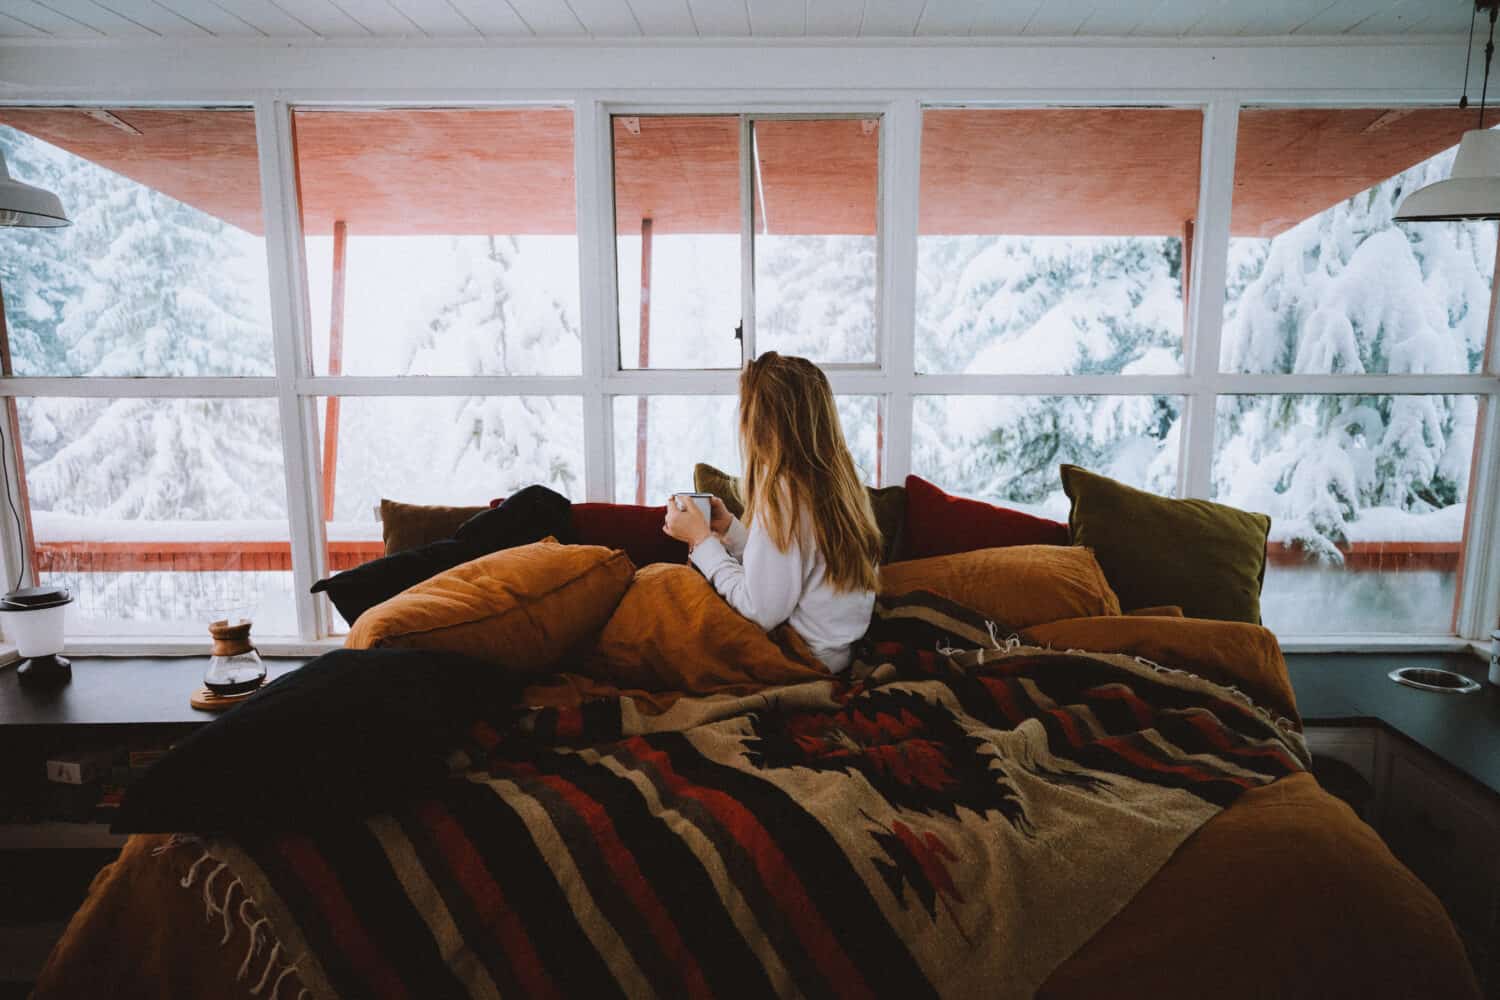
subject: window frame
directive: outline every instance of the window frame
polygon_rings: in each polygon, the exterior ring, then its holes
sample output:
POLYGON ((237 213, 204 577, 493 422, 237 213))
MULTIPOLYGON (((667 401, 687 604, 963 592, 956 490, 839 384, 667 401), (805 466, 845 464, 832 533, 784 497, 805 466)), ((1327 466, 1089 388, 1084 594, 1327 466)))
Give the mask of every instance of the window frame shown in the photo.
MULTIPOLYGON (((1481 398, 1453 635, 1287 636, 1287 649, 1478 649, 1500 616, 1500 289, 1492 289, 1486 355, 1481 373, 1444 375, 1260 375, 1218 371, 1238 119, 1242 107, 1432 107, 1433 97, 1381 93, 1331 99, 1317 92, 1273 98, 1207 87, 1165 93, 1028 91, 1018 98, 976 92, 973 100, 912 89, 884 89, 854 100, 846 88, 758 102, 755 92, 660 91, 613 99, 607 92, 573 91, 475 101, 472 91, 423 92, 423 100, 329 100, 325 92, 257 91, 253 100, 192 102, 7 99, 7 106, 249 108, 254 110, 269 268, 275 376, 173 378, 3 377, 0 396, 266 397, 276 399, 281 422, 299 637, 260 643, 267 652, 304 652, 334 645, 330 603, 307 590, 326 564, 316 403, 323 396, 577 395, 582 399, 586 499, 608 501, 614 497, 613 402, 616 395, 733 394, 737 370, 633 370, 621 368, 615 255, 612 117, 619 115, 730 114, 741 116, 742 136, 752 118, 876 117, 880 121, 877 202, 876 362, 826 366, 835 393, 877 396, 885 418, 883 467, 885 483, 901 483, 910 468, 914 397, 945 394, 1177 395, 1183 399, 1177 494, 1209 497, 1217 399, 1226 394, 1453 393, 1481 398), (1198 107, 1203 113, 1198 202, 1181 373, 1169 375, 1012 375, 916 374, 914 366, 916 253, 922 112, 929 108, 1101 107, 1198 107), (578 376, 314 376, 311 361, 312 327, 296 179, 292 109, 363 110, 381 107, 522 108, 569 107, 573 114, 582 361, 578 376)), ((199 652, 201 642, 131 638, 69 641, 71 652, 199 652)), ((1 535, 6 572, 15 574, 23 547, 7 520, 1 535)), ((1 458, 16 473, 15 443, 9 435, 1 458)), ((754 311, 750 311, 742 351, 754 350, 754 311)), ((748 231, 753 201, 742 199, 748 231)), ((744 240, 743 259, 753 253, 753 240, 744 240)), ((753 265, 745 293, 753 297, 753 265)), ((742 166, 752 152, 742 141, 742 166)))

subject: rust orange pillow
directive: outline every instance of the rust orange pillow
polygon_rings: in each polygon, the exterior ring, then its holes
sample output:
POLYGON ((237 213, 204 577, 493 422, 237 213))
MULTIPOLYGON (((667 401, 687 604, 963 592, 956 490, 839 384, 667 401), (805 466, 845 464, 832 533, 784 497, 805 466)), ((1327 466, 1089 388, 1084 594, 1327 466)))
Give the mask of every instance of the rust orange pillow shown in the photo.
POLYGON ((1121 614, 1119 602, 1090 550, 1078 546, 1022 545, 986 549, 894 563, 880 569, 880 591, 883 596, 898 596, 922 589, 958 603, 984 615, 1003 628, 1020 629, 1061 619, 1121 614))
POLYGON ((700 573, 690 566, 656 564, 640 569, 603 630, 584 671, 591 677, 623 688, 701 693, 826 679, 829 674, 787 625, 769 634, 731 608, 700 573))
POLYGON ((1059 649, 1078 649, 1097 652, 1122 652, 1148 659, 1163 665, 1194 673, 1221 684, 1238 686, 1263 706, 1296 720, 1296 699, 1276 636, 1261 626, 1245 623, 1167 616, 1130 615, 1118 617, 1097 617, 1055 621, 1026 629, 1022 637, 1027 642, 1059 649))
POLYGON ((519 674, 538 674, 556 662, 565 652, 597 633, 610 617, 630 583, 635 569, 625 552, 598 546, 563 545, 551 539, 484 555, 435 576, 365 611, 355 622, 344 644, 350 648, 400 647, 442 649, 486 659, 519 674))

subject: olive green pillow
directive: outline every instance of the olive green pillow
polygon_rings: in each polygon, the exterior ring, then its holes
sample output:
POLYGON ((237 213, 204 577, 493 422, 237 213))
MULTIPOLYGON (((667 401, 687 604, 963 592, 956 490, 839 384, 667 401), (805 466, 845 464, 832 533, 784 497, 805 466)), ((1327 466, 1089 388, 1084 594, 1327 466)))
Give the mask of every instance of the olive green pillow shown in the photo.
MULTIPOLYGON (((902 485, 881 488, 867 487, 871 503, 882 540, 881 564, 890 562, 897 552, 905 520, 906 492, 902 485)), ((727 509, 736 517, 743 516, 744 508, 739 488, 739 479, 703 462, 694 466, 694 489, 698 492, 712 493, 723 501, 727 509)))
POLYGON ((1258 623, 1270 517, 1203 500, 1166 498, 1138 490, 1072 465, 1061 465, 1063 487, 1071 502, 1069 525, 1071 543, 1091 548, 1125 610, 1164 605, 1178 605, 1186 617, 1258 623))
POLYGON ((386 555, 391 555, 452 537, 461 525, 475 515, 489 510, 489 506, 444 506, 409 504, 382 498, 380 505, 380 517, 386 555))

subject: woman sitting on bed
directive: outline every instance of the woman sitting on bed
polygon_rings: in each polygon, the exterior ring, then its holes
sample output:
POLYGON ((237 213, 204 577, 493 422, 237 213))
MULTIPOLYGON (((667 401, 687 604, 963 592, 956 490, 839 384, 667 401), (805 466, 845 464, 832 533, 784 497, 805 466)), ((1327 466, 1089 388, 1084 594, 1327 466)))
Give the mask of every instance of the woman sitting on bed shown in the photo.
POLYGON ((732 516, 719 498, 712 499, 709 521, 687 498, 673 496, 668 504, 664 532, 690 545, 691 560, 732 607, 767 631, 786 621, 798 632, 828 669, 836 673, 849 665, 852 644, 866 632, 875 599, 880 538, 867 492, 860 480, 841 429, 830 384, 821 369, 805 359, 767 352, 743 369, 740 380, 740 437, 745 473, 742 479, 747 526, 732 516))

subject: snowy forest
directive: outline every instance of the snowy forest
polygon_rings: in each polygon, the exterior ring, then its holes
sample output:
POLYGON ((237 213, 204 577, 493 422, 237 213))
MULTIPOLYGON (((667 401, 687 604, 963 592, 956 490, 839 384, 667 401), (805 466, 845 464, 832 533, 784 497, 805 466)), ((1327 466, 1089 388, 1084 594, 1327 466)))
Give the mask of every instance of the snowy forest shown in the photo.
MULTIPOLYGON (((264 240, 3 125, 0 147, 16 177, 60 192, 75 224, 63 231, 4 230, 0 271, 17 375, 273 375, 264 240)), ((1446 631, 1454 595, 1454 573, 1346 573, 1339 548, 1355 541, 1461 539, 1477 404, 1472 397, 1231 397, 1219 400, 1213 480, 1216 499, 1272 515, 1272 542, 1291 544, 1306 561, 1272 566, 1266 579, 1265 622, 1280 631, 1446 631)), ((1451 150, 1336 205, 1270 240, 1233 239, 1221 355, 1226 372, 1465 372, 1478 370, 1483 345, 1497 230, 1493 224, 1394 225, 1390 218, 1405 192, 1448 174, 1451 150)), ((968 235, 919 238, 916 358, 921 372, 1156 374, 1182 371, 1182 245, 1178 239, 968 235)), ((18 403, 30 501, 38 540, 286 539, 285 479, 275 401, 36 398, 18 403)), ((370 237, 349 238, 345 374, 575 374, 581 370, 576 239, 562 236, 370 237)), ((416 502, 483 502, 534 481, 583 497, 582 405, 578 397, 350 397, 341 402, 333 538, 379 538, 373 511, 381 496, 416 502)), ((1072 461, 1157 493, 1176 489, 1180 399, 1126 394, 1097 397, 920 397, 915 401, 912 470, 949 490, 1059 517, 1067 513, 1055 467, 1072 461)), ((833 361, 870 361, 875 351, 875 241, 856 237, 769 237, 756 243, 758 345, 833 361)), ((66 581, 82 594, 78 630, 199 632, 211 615, 251 613, 261 635, 294 630, 287 573, 76 574, 66 581)), ((730 236, 660 236, 653 245, 652 364, 733 367, 738 361, 739 238, 730 236)), ((694 460, 737 468, 733 397, 650 398, 647 499, 688 486, 694 460)), ((307 238, 316 372, 327 371, 331 238, 307 238)), ((618 239, 622 362, 634 367, 639 318, 640 237, 618 239)), ((617 500, 635 500, 637 399, 616 398, 613 413, 617 500)), ((876 398, 842 397, 839 409, 862 472, 875 479, 876 398)))

